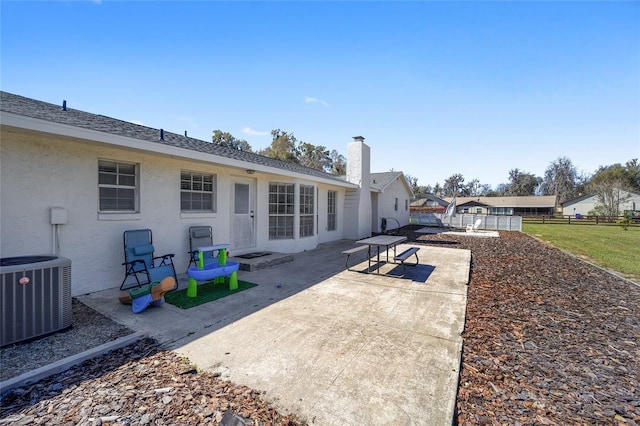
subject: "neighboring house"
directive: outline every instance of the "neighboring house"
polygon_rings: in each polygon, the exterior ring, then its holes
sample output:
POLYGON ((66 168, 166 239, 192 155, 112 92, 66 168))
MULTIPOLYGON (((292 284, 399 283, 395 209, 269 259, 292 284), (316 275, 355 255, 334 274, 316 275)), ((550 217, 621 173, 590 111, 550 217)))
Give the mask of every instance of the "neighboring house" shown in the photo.
MULTIPOLYGON (((562 203, 562 212, 563 216, 571 216, 575 217, 586 216, 590 214, 599 203, 597 195, 593 194, 587 194, 562 203)), ((620 205, 620 214, 622 215, 625 210, 631 210, 635 211, 640 210, 640 194, 623 190, 621 190, 621 198, 629 198, 620 205)))
POLYGON ((413 195, 410 185, 402 172, 393 172, 375 173, 371 173, 372 232, 382 232, 386 230, 395 229, 409 224, 410 210, 409 203, 413 195))
POLYGON ((370 188, 370 149, 359 136, 348 145, 346 178, 251 153, 234 150, 184 136, 66 107, 0 92, 0 252, 2 257, 53 253, 72 259, 72 294, 77 295, 119 286, 124 276, 123 257, 123 234, 125 230, 148 228, 152 230, 156 254, 175 253, 174 261, 178 273, 185 273, 188 263, 188 228, 193 225, 212 225, 215 243, 231 243, 231 256, 257 251, 296 252, 312 249, 323 242, 368 237, 376 229, 380 217, 395 217, 403 224, 408 223, 408 201, 411 191, 402 189, 406 182, 402 174, 370 188), (398 211, 390 202, 388 197, 399 198, 398 211), (372 214, 372 198, 376 208, 372 214))
POLYGON ((432 194, 419 194, 415 200, 411 202, 410 207, 411 212, 433 212, 444 213, 449 203, 441 198, 438 197, 432 194))
MULTIPOLYGON (((468 213, 488 215, 509 215, 522 216, 553 215, 555 211, 556 200, 556 196, 522 196, 500 197, 479 197, 456 197, 456 211, 460 213, 468 213)), ((453 199, 453 197, 448 197, 444 199, 449 204, 453 199)))

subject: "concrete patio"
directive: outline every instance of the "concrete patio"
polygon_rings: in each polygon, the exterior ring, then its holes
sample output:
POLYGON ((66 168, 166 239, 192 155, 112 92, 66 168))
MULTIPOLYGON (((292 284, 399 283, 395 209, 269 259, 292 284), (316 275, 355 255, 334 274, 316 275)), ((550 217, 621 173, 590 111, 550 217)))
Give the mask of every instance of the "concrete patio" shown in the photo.
MULTIPOLYGON (((265 397, 285 412, 295 412, 311 424, 324 425, 399 425, 403 424, 444 425, 452 423, 458 382, 471 253, 467 250, 422 246, 419 252, 420 265, 410 268, 405 278, 345 271, 343 250, 354 246, 353 240, 321 244, 316 250, 293 255, 292 261, 253 271, 240 271, 239 278, 257 284, 254 288, 186 310, 168 304, 134 315, 129 306, 118 303, 118 289, 111 289, 78 297, 82 302, 138 332, 146 333, 206 371, 217 373, 234 382, 265 391, 265 397)), ((383 265, 382 272, 388 272, 394 265, 383 265)), ((367 269, 365 261, 354 269, 367 269)), ((186 287, 186 280, 181 278, 180 287, 186 287)), ((398 250, 409 247, 403 243, 398 250)))

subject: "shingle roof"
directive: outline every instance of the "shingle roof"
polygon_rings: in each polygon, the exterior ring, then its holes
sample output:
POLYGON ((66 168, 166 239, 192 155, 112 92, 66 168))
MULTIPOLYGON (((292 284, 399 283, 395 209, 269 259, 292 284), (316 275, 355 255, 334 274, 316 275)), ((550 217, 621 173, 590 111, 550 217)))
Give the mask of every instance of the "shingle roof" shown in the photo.
MULTIPOLYGON (((555 207, 556 196, 522 196, 500 197, 477 197, 457 197, 456 200, 457 207, 470 202, 482 203, 489 206, 496 207, 555 207)), ((453 197, 447 197, 443 199, 450 203, 453 197)))
POLYGON ((248 152, 236 150, 200 140, 169 132, 163 130, 163 140, 160 140, 160 130, 105 116, 86 112, 70 108, 63 110, 61 106, 5 92, 0 90, 0 111, 37 119, 86 129, 175 147, 219 156, 254 164, 336 181, 344 184, 344 178, 317 170, 248 152))
POLYGON ((384 192, 387 186, 388 186, 396 180, 402 178, 402 180, 409 193, 413 196, 412 190, 409 184, 404 176, 403 172, 390 171, 390 172, 371 173, 370 176, 371 183, 370 184, 370 189, 375 192, 384 192))
POLYGON ((382 172, 378 173, 370 173, 371 185, 371 190, 381 191, 394 181, 399 178, 402 174, 402 172, 382 172))
POLYGON ((438 197, 433 194, 417 194, 415 200, 411 202, 410 206, 415 207, 424 207, 427 203, 427 201, 431 201, 435 202, 439 205, 445 207, 450 203, 438 197))

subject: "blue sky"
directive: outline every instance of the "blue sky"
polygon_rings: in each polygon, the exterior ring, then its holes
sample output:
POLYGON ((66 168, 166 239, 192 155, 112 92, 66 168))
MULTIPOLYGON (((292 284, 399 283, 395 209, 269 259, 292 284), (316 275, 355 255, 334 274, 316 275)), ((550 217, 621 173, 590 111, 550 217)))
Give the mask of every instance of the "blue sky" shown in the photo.
POLYGON ((293 132, 298 139, 345 153, 352 136, 362 135, 371 147, 373 171, 399 170, 418 178, 418 185, 435 184, 456 173, 493 186, 507 182, 509 170, 516 168, 542 177, 550 162, 566 155, 581 172, 592 173, 598 166, 624 162, 640 156, 640 2, 224 2, 106 1, 1 2, 1 90, 53 103, 69 102, 67 106, 207 140, 216 128, 247 140, 255 150, 269 146, 272 128, 293 132))

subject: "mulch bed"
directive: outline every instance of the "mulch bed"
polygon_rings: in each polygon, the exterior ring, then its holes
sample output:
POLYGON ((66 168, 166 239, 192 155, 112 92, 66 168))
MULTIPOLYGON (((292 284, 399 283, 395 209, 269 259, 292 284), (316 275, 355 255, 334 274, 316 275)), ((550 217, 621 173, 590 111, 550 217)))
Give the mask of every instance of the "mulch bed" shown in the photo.
POLYGON ((243 386, 235 385, 212 374, 202 372, 171 351, 163 351, 152 339, 145 339, 135 344, 82 364, 26 388, 17 389, 2 400, 1 424, 131 425, 188 425, 205 424, 242 425, 274 425, 294 426, 300 424, 293 415, 281 414, 266 402, 262 393, 243 386))
POLYGON ((617 424, 634 425, 640 422, 640 287, 581 261, 519 232, 500 232, 500 238, 456 237, 439 234, 431 235, 414 234, 409 227, 408 236, 417 238, 416 242, 446 247, 471 249, 472 264, 468 295, 462 366, 457 399, 457 423, 490 425, 577 424, 617 424))
MULTIPOLYGON (((636 425, 640 420, 640 287, 590 265, 521 233, 503 231, 500 238, 415 234, 416 227, 407 227, 399 231, 408 234, 411 243, 470 249, 472 257, 462 364, 454 423, 487 425, 602 424, 636 425)), ((142 341, 7 395, 2 401, 1 414, 3 424, 201 424, 294 425, 305 424, 294 416, 282 413, 264 400, 265 395, 199 371, 171 352, 164 351, 151 341, 142 341)), ((429 419, 413 419, 418 424, 429 419)))

